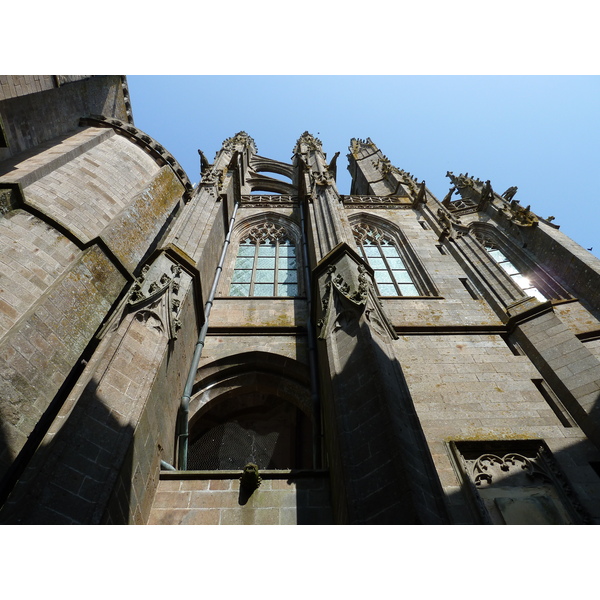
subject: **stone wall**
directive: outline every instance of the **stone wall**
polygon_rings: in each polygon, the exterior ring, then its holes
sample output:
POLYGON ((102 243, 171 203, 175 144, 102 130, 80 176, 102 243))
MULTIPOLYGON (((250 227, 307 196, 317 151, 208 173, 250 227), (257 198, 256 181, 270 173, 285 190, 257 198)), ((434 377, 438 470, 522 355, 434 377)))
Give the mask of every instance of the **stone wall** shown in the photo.
POLYGON ((0 276, 0 336, 0 385, 3 396, 0 412, 2 416, 2 438, 0 458, 3 473, 25 444, 28 437, 75 366, 126 284, 138 269, 141 261, 152 252, 170 215, 179 205, 184 188, 168 166, 161 169, 142 149, 110 130, 85 128, 46 147, 3 163, 0 186, 19 186, 20 197, 9 205, 1 221, 4 269, 0 276))
POLYGON ((4 147, 0 147, 0 161, 9 158, 77 128, 79 119, 90 114, 104 115, 122 119, 126 121, 132 120, 126 82, 121 76, 99 76, 66 82, 58 87, 50 86, 50 79, 55 76, 41 76, 36 80, 34 76, 17 78, 9 76, 0 81, 4 95, 0 97, 0 118, 5 140, 4 147))
POLYGON ((322 525, 333 524, 329 496, 329 482, 326 472, 296 472, 264 471, 260 473, 263 482, 250 496, 240 489, 240 473, 222 472, 161 473, 161 478, 148 521, 148 525, 285 525, 308 524, 322 525))

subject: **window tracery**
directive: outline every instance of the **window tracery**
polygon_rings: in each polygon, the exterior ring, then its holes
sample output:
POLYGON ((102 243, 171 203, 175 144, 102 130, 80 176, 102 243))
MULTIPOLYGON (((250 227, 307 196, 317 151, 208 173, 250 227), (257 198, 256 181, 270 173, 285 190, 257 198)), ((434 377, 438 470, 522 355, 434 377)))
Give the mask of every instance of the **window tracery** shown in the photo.
POLYGON ((464 484, 464 490, 481 522, 487 524, 547 524, 590 523, 589 517, 546 445, 540 440, 492 441, 458 441, 449 443, 452 460, 459 476, 464 484))
POLYGON ((364 259, 373 268, 375 281, 379 294, 383 296, 418 296, 420 293, 405 257, 401 256, 398 246, 392 236, 372 224, 360 223, 353 226, 353 231, 356 242, 364 259))
POLYGON ((229 294, 235 297, 293 297, 299 295, 298 280, 298 264, 295 244, 285 227, 270 220, 266 220, 254 226, 244 235, 239 244, 229 294))

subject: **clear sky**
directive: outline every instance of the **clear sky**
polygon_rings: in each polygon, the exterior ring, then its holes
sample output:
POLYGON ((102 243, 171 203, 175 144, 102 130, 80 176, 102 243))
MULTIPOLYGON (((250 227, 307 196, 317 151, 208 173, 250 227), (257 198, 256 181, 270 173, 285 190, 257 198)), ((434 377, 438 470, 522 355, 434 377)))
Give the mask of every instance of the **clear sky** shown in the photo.
POLYGON ((490 183, 495 191, 502 194, 509 186, 518 186, 517 200, 544 218, 552 215, 562 231, 600 257, 598 170, 600 159, 600 76, 309 76, 208 75, 202 76, 128 76, 135 124, 166 147, 175 156, 195 184, 199 179, 199 147, 211 162, 224 140, 242 130, 254 138, 260 155, 290 163, 295 142, 305 130, 320 138, 329 158, 338 150, 338 190, 349 194, 350 182, 346 159, 350 138, 371 138, 394 165, 415 175, 441 200, 451 187, 445 172, 467 173, 490 183))
MULTIPOLYGON (((195 184, 199 177, 198 147, 212 160, 224 140, 243 129, 253 137, 261 155, 288 162, 297 139, 306 129, 320 138, 329 157, 339 150, 338 181, 341 193, 350 191, 344 163, 351 137, 371 138, 394 165, 410 172, 441 200, 449 189, 448 170, 490 180, 497 193, 517 185, 517 199, 543 217, 553 215, 565 233, 600 257, 598 171, 600 155, 600 44, 596 4, 587 0, 570 0, 568 4, 542 0, 483 2, 479 0, 397 0, 387 3, 316 0, 288 3, 277 0, 147 3, 106 0, 101 5, 55 1, 51 3, 6 2, 2 9, 4 74, 81 73, 191 74, 177 77, 128 77, 135 123, 172 152, 195 184)), ((351 529, 315 534, 313 529, 262 529, 258 541, 253 529, 240 544, 242 529, 231 532, 202 529, 202 572, 214 575, 201 589, 220 593, 224 581, 239 593, 238 581, 249 569, 292 595, 307 594, 307 585, 289 565, 304 564, 322 593, 346 598, 387 597, 401 588, 451 598, 464 596, 464 586, 451 584, 475 548, 492 546, 499 556, 509 556, 516 543, 530 544, 530 536, 500 529, 440 530, 351 529)), ((191 557, 200 537, 171 529, 98 529, 62 530, 63 543, 35 567, 43 575, 32 581, 24 556, 32 540, 16 533, 9 538, 9 568, 15 581, 26 579, 33 590, 47 593, 47 583, 64 565, 66 555, 72 568, 66 581, 76 594, 87 581, 89 565, 112 572, 95 586, 105 595, 115 589, 150 596, 172 592, 172 578, 157 577, 157 548, 179 546, 191 557), (113 569, 119 561, 131 568, 113 569)), ((563 570, 577 569, 577 578, 516 578, 520 594, 585 595, 596 585, 596 558, 583 538, 585 528, 537 529, 535 551, 528 556, 529 571, 542 571, 555 560, 556 547, 569 547, 559 558, 563 570)), ((507 586, 490 585, 489 568, 469 571, 470 588, 485 590, 487 600, 502 600, 507 586)), ((256 599, 265 592, 261 584, 244 587, 244 595, 256 599)), ((197 577, 183 581, 184 591, 198 594, 197 577)))

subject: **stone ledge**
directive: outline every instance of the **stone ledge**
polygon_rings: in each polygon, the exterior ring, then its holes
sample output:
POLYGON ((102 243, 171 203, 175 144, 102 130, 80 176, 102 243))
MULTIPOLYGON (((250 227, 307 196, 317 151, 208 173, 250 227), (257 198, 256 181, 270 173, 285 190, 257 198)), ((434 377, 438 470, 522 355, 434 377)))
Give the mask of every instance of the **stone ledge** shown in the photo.
MULTIPOLYGON (((165 470, 160 472, 160 480, 187 480, 194 479, 201 480, 224 479, 238 479, 242 473, 242 469, 238 470, 215 470, 177 471, 165 470)), ((329 470, 258 470, 262 479, 298 479, 320 477, 329 477, 329 470)))

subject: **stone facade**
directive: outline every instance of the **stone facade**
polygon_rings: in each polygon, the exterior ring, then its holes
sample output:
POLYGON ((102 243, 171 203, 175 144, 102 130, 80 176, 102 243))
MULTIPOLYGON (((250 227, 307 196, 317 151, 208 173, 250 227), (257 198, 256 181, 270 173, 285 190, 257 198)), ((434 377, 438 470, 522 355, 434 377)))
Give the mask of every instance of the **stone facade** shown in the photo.
POLYGON ((449 172, 450 192, 440 201, 416 178, 393 165, 371 140, 351 140, 348 157, 352 181, 351 195, 341 196, 336 187, 337 154, 328 162, 319 139, 306 132, 297 140, 291 164, 259 156, 253 139, 243 131, 225 141, 211 164, 201 153, 202 180, 195 189, 171 153, 133 124, 125 79, 120 77, 0 77, 0 419, 0 519, 2 523, 87 524, 381 524, 600 523, 600 262, 517 200, 515 188, 498 195, 489 182, 449 172))

